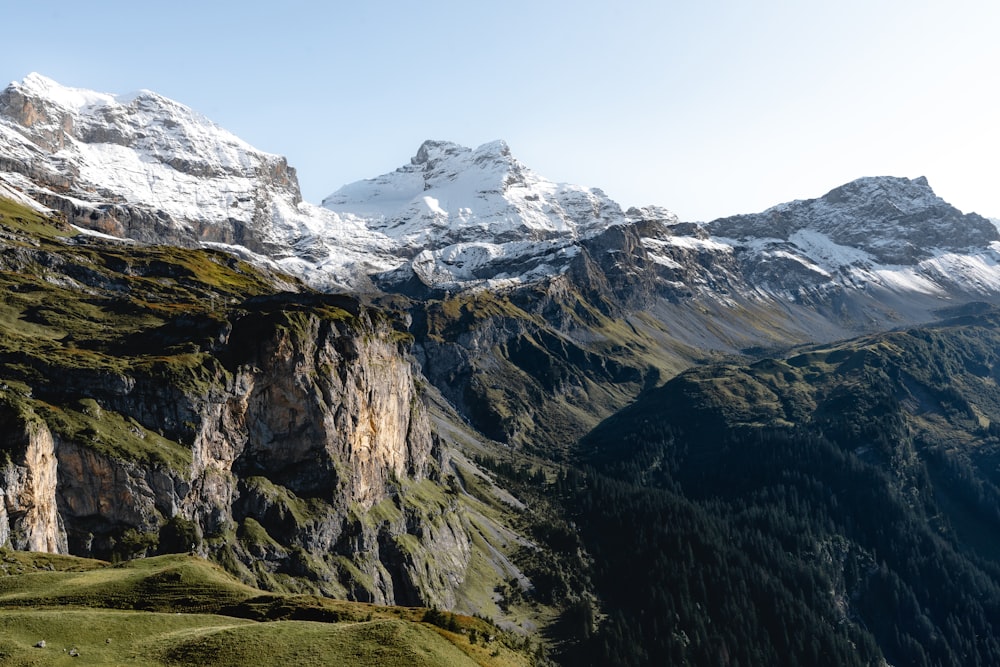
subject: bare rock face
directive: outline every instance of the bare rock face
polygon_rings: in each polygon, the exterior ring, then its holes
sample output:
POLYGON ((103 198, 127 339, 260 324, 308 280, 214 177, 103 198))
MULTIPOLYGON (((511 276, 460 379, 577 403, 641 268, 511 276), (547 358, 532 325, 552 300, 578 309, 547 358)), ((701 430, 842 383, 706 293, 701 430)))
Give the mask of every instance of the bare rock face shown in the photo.
POLYGON ((15 549, 61 553, 67 553, 67 537, 56 505, 57 467, 54 438, 45 424, 32 415, 20 415, 9 404, 0 409, 0 423, 3 427, 4 440, 0 440, 0 448, 7 454, 0 470, 0 543, 10 543, 15 549))
POLYGON ((346 595, 372 602, 452 605, 472 555, 468 530, 438 485, 427 478, 438 470, 430 427, 405 344, 385 314, 363 309, 354 300, 316 297, 331 302, 318 309, 296 303, 295 296, 276 298, 229 322, 215 350, 184 367, 150 366, 142 373, 114 377, 81 371, 59 385, 74 396, 84 386, 92 397, 60 409, 61 426, 55 433, 30 411, 31 397, 9 388, 1 415, 8 461, 0 470, 0 540, 17 548, 111 558, 155 553, 159 547, 192 549, 225 563, 258 585, 325 594, 346 595), (429 484, 423 501, 401 501, 405 488, 429 484))
POLYGON ((363 339, 338 336, 330 324, 306 316, 293 323, 299 330, 281 327, 273 338, 262 343, 256 353, 269 367, 250 374, 245 413, 235 418, 247 428, 246 444, 235 465, 243 476, 264 475, 302 496, 327 498, 368 507, 382 499, 389 481, 409 475, 420 478, 425 474, 429 450, 429 430, 416 403, 411 364, 399 354, 397 344, 384 338, 363 339))
POLYGON ((75 441, 58 441, 59 484, 57 494, 60 511, 69 525, 69 552, 76 554, 89 554, 107 558, 114 554, 115 541, 123 529, 130 529, 143 533, 157 533, 163 517, 170 516, 178 510, 185 484, 167 469, 157 466, 145 466, 137 462, 120 460, 75 441))

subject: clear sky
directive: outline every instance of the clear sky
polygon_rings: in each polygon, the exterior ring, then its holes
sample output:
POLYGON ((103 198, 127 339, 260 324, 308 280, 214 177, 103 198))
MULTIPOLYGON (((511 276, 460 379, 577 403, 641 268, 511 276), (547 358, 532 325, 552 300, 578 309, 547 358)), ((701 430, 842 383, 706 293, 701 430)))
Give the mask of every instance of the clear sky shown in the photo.
POLYGON ((760 210, 787 200, 816 197, 853 178, 877 175, 926 176, 939 195, 963 210, 1000 218, 1000 2, 989 0, 731 0, 505 1, 381 0, 377 2, 178 0, 161 3, 33 0, 4 5, 0 85, 37 71, 66 85, 114 93, 150 89, 192 107, 262 150, 283 154, 296 166, 305 199, 316 203, 343 184, 387 172, 407 162, 424 139, 446 139, 472 147, 502 138, 525 165, 551 180, 600 187, 623 206, 659 204, 692 221, 760 210))

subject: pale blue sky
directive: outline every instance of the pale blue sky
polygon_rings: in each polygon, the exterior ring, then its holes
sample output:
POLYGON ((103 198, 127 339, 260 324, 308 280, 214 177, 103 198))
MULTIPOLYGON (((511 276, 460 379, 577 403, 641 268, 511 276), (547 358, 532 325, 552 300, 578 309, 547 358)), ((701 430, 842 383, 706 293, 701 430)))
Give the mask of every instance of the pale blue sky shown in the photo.
POLYGON ((285 2, 176 1, 163 3, 33 0, 0 9, 5 29, 0 75, 3 84, 37 71, 66 85, 122 94, 146 87, 188 105, 261 149, 285 155, 297 170, 305 199, 316 202, 343 184, 389 171, 408 161, 425 138, 446 139, 473 146, 502 137, 524 164, 551 180, 600 187, 624 206, 659 203, 691 221, 760 210, 786 200, 818 196, 855 177, 876 175, 927 176, 937 193, 963 210, 1000 218, 1000 114, 1000 3, 984 0, 827 0, 555 1, 285 2))

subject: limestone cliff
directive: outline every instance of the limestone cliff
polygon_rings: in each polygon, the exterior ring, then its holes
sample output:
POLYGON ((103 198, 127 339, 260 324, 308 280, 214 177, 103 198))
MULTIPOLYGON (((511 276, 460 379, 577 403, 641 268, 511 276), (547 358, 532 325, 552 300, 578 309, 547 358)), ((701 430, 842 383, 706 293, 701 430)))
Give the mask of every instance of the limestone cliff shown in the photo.
POLYGON ((470 538, 452 503, 439 489, 420 500, 402 499, 410 488, 435 488, 440 455, 415 378, 407 340, 383 313, 365 308, 352 299, 304 294, 280 294, 248 299, 222 317, 198 325, 215 329, 201 350, 175 355, 138 355, 115 374, 103 368, 63 368, 59 382, 4 385, 2 417, 4 462, 0 472, 0 540, 17 548, 111 558, 126 558, 162 550, 194 549, 265 587, 340 595, 381 603, 453 605, 470 558, 470 538))
POLYGON ((314 292, 289 277, 263 271, 222 252, 118 242, 75 233, 67 224, 14 201, 0 200, 0 415, 0 545, 113 559, 190 550, 210 558, 247 581, 269 590, 314 593, 380 603, 427 605, 500 619, 508 614, 497 602, 496 588, 520 574, 508 558, 527 543, 506 527, 506 505, 497 508, 491 482, 482 481, 471 492, 458 483, 475 465, 453 454, 478 436, 472 432, 456 436, 460 415, 443 411, 441 398, 418 370, 403 304, 372 305, 355 298, 314 292))
MULTIPOLYGON (((85 421, 88 410, 104 424, 122 418, 142 443, 133 448, 102 448, 102 436, 87 429, 65 429, 55 438, 59 469, 56 495, 71 552, 102 557, 129 556, 153 548, 161 527, 170 520, 185 522, 194 537, 191 546, 208 556, 236 559, 249 577, 274 585, 274 575, 292 574, 303 579, 281 578, 285 586, 333 594, 349 591, 356 597, 386 603, 397 601, 394 583, 412 603, 449 596, 395 571, 394 538, 412 531, 435 535, 418 522, 365 526, 366 514, 372 507, 398 493, 401 485, 421 482, 434 468, 430 429, 413 377, 412 365, 387 318, 341 299, 355 314, 334 307, 329 299, 323 308, 309 309, 291 296, 256 303, 260 310, 246 311, 227 322, 212 354, 195 355, 189 366, 157 362, 123 382, 92 382, 90 406, 79 413, 85 421), (174 460, 146 460, 140 448, 162 438, 153 429, 162 430, 164 441, 191 445, 174 460), (351 530, 362 533, 364 548, 357 548, 351 530)), ((452 537, 459 552, 468 552, 468 538, 458 529, 452 537)), ((66 540, 44 546, 46 550, 66 550, 66 540)))
POLYGON ((57 463, 53 438, 45 424, 30 414, 20 414, 5 401, 0 408, 0 427, 8 435, 0 475, 0 543, 10 543, 16 549, 65 553, 67 549, 66 533, 56 506, 57 463))

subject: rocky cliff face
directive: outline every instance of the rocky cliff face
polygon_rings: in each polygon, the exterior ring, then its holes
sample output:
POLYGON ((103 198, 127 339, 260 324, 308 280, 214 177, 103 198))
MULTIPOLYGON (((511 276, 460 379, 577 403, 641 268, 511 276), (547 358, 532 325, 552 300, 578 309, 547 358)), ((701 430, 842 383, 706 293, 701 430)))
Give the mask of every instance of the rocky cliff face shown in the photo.
MULTIPOLYGON (((412 365, 402 353, 393 328, 360 310, 358 322, 343 311, 343 322, 307 312, 278 311, 239 317, 214 356, 184 369, 154 368, 129 382, 126 393, 93 391, 94 402, 141 425, 160 426, 168 436, 190 444, 190 463, 154 465, 96 450, 85 438, 63 436, 57 439, 59 507, 73 553, 112 557, 125 529, 153 535, 170 519, 183 518, 203 538, 196 548, 209 556, 228 549, 259 578, 290 568, 315 580, 318 591, 339 593, 344 579, 337 570, 336 557, 355 561, 350 538, 343 539, 354 515, 359 522, 372 506, 390 497, 405 482, 420 482, 434 467, 430 429, 414 383, 412 365), (274 543, 263 559, 253 553, 261 543, 274 543), (296 553, 319 554, 295 565, 296 553), (167 371, 179 374, 164 383, 167 371), (231 541, 232 532, 247 539, 231 541)), ((378 573, 387 567, 379 543, 407 533, 408 525, 376 526, 358 567, 369 576, 356 583, 355 595, 384 603, 397 600, 392 586, 380 581, 378 573)), ((414 583, 410 600, 421 600, 427 591, 414 583)))
POLYGON ((292 283, 272 279, 223 255, 162 247, 153 249, 66 237, 67 230, 35 217, 39 236, 24 232, 25 217, 0 219, 5 261, 0 276, 6 295, 0 347, 0 540, 18 548, 109 558, 126 558, 161 551, 194 550, 265 587, 347 596, 370 601, 453 606, 466 579, 472 551, 469 525, 437 482, 443 463, 442 443, 433 435, 403 325, 397 318, 347 297, 277 290, 292 283))
POLYGON ((0 473, 0 492, 3 502, 0 512, 0 541, 11 544, 15 549, 63 553, 67 552, 67 540, 61 516, 57 510, 56 496, 57 482, 57 461, 53 436, 44 423, 31 414, 20 415, 9 405, 4 405, 0 412, 0 423, 9 440, 9 449, 0 473))
MULTIPOLYGON (((310 313, 277 311, 238 318, 217 351, 224 364, 208 356, 183 369, 155 365, 146 372, 112 382, 87 373, 45 393, 48 402, 70 400, 64 393, 79 384, 92 384, 91 397, 63 410, 54 435, 43 419, 9 410, 5 420, 10 462, 3 468, 4 507, 0 531, 15 547, 109 558, 153 549, 165 522, 182 518, 197 537, 192 546, 207 556, 229 551, 260 577, 296 567, 323 592, 341 592, 345 578, 338 569, 338 559, 354 562, 359 575, 349 586, 356 596, 385 603, 401 599, 412 602, 452 600, 469 552, 469 538, 452 517, 425 524, 419 514, 383 524, 366 525, 367 513, 380 502, 390 502, 404 484, 418 484, 436 469, 428 420, 414 382, 412 363, 402 353, 395 330, 383 319, 358 310, 358 320, 341 310, 342 320, 310 313), (444 544, 457 556, 440 561, 448 572, 430 585, 435 559, 415 554, 412 581, 394 565, 401 557, 394 540, 405 535, 419 547, 414 554, 438 552, 444 544), (166 446, 181 453, 176 459, 148 460, 143 447, 166 446), (114 431, 96 425, 121 423, 137 442, 121 442, 114 431), (314 554, 311 560, 293 565, 296 550, 314 554)), ((30 398, 21 395, 20 405, 31 406, 30 398)))

